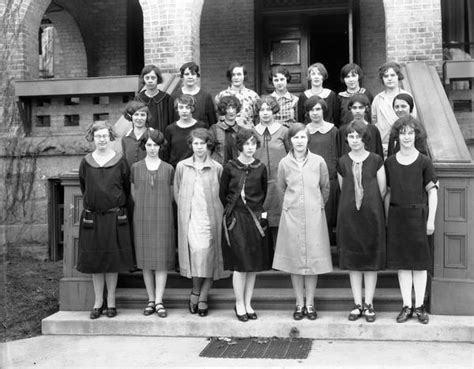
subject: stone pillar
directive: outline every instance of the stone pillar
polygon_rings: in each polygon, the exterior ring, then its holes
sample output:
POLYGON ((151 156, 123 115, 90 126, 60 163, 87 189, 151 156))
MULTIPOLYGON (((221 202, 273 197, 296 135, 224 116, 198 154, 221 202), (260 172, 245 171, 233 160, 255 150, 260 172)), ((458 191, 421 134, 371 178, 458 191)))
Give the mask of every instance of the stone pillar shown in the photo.
POLYGON ((193 61, 200 64, 200 25, 201 13, 204 0, 181 0, 177 1, 161 0, 139 0, 143 10, 144 30, 144 48, 145 64, 156 64, 164 72, 175 72, 184 62, 193 61))
POLYGON ((400 62, 421 61, 434 65, 440 70, 442 59, 442 39, 441 0, 414 0, 408 1, 388 0, 384 0, 386 31, 387 60, 400 62))

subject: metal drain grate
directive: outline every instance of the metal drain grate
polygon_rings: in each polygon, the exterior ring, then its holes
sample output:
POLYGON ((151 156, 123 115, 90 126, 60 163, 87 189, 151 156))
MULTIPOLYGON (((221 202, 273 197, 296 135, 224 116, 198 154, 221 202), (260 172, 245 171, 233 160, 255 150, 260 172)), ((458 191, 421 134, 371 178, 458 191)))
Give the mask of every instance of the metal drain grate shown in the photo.
POLYGON ((266 338, 234 338, 223 337, 219 338, 212 338, 208 345, 202 351, 199 356, 211 358, 256 358, 279 359, 306 359, 312 346, 312 340, 307 338, 280 338, 276 337, 266 338))

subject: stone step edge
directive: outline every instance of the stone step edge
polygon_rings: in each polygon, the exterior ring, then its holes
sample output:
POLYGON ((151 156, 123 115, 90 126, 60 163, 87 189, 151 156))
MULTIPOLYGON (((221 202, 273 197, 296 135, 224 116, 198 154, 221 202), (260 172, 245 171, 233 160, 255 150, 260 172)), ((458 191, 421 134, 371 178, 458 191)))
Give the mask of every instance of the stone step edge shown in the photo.
POLYGON ((367 323, 363 319, 353 322, 348 321, 346 312, 337 311, 319 312, 318 319, 314 321, 304 319, 300 321, 292 320, 292 311, 282 310, 257 310, 259 318, 255 321, 239 322, 231 310, 210 311, 207 317, 192 316, 186 309, 176 309, 168 310, 168 318, 160 318, 155 314, 145 317, 140 309, 118 309, 118 315, 112 319, 103 316, 96 320, 89 319, 89 312, 61 311, 54 314, 42 321, 42 333, 46 335, 109 335, 189 337, 219 337, 223 336, 246 337, 288 337, 292 331, 299 337, 330 340, 402 341, 474 342, 474 320, 472 316, 452 316, 430 315, 430 324, 424 325, 413 319, 401 325, 395 321, 396 313, 377 313, 377 320, 373 323, 367 323))

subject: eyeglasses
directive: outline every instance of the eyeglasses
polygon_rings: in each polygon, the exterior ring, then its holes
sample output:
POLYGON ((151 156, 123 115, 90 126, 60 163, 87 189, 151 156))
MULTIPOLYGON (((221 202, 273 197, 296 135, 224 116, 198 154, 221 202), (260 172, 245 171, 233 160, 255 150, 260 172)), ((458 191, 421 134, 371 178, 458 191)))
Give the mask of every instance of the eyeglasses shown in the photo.
POLYGON ((107 134, 108 135, 94 135, 94 138, 97 139, 107 139, 111 136, 107 134))

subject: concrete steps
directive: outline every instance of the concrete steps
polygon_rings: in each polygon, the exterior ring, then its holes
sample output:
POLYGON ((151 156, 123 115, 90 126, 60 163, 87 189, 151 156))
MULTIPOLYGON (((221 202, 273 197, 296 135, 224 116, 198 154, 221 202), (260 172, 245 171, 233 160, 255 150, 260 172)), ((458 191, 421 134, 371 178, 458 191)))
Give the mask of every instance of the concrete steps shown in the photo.
POLYGON ((129 309, 119 308, 117 317, 110 319, 104 316, 96 320, 89 320, 89 312, 58 312, 42 321, 42 334, 47 335, 107 335, 140 336, 199 337, 224 336, 247 337, 251 336, 278 337, 288 337, 292 331, 300 337, 329 340, 415 341, 466 342, 474 342, 474 318, 470 316, 430 316, 429 325, 423 325, 414 319, 402 324, 395 323, 396 313, 381 312, 377 314, 377 320, 373 323, 367 323, 363 319, 353 322, 348 321, 347 316, 348 312, 333 311, 329 312, 321 311, 316 321, 304 320, 298 321, 292 320, 292 310, 257 310, 258 320, 243 323, 237 320, 232 310, 210 310, 208 317, 192 316, 186 309, 168 309, 168 318, 159 318, 156 314, 146 317, 142 314, 142 309, 129 309))

